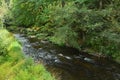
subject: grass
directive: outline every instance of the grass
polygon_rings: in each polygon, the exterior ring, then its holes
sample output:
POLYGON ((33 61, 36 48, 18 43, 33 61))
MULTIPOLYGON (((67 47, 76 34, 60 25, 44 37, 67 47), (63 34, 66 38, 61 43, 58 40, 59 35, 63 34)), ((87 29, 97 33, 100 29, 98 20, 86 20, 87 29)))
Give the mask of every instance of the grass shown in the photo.
POLYGON ((9 33, 7 30, 3 29, 1 29, 0 32, 0 80, 55 80, 54 77, 52 77, 50 73, 46 71, 46 70, 42 64, 38 64, 34 63, 32 59, 25 59, 25 58, 22 51, 22 47, 13 36, 13 34, 9 33))

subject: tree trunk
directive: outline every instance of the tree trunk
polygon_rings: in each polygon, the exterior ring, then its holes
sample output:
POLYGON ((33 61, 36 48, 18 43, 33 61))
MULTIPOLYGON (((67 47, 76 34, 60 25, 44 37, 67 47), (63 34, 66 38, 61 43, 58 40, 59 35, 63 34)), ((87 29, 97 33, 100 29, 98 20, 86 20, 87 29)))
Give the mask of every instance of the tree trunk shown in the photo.
POLYGON ((62 1, 62 7, 66 6, 65 5, 65 1, 63 0, 62 1))

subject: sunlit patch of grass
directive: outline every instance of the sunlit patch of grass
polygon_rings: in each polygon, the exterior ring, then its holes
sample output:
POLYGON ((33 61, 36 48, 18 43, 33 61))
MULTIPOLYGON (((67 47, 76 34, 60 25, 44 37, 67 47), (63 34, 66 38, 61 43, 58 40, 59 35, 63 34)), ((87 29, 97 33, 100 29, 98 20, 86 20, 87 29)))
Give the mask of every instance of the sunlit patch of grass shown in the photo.
POLYGON ((5 29, 1 29, 0 32, 0 80, 55 80, 54 77, 52 77, 50 73, 46 71, 46 70, 42 64, 38 64, 34 63, 32 59, 25 59, 22 51, 22 47, 21 46, 13 36, 13 35, 6 30, 5 29))

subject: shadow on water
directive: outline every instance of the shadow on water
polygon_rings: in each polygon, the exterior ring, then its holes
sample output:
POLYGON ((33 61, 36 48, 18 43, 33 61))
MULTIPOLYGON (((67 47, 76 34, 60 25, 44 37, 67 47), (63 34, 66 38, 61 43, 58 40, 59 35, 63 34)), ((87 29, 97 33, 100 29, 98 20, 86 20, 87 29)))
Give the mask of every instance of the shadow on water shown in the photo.
POLYGON ((19 34, 15 34, 15 36, 23 45, 23 50, 25 53, 26 57, 31 56, 32 56, 35 61, 43 61, 43 62, 47 67, 48 70, 52 72, 53 71, 57 72, 59 73, 59 77, 61 77, 61 80, 120 80, 120 64, 117 63, 111 60, 109 60, 105 58, 101 58, 95 57, 95 56, 80 52, 75 49, 66 47, 60 47, 51 43, 47 41, 37 40, 39 39, 28 37, 23 36, 25 35, 19 34))

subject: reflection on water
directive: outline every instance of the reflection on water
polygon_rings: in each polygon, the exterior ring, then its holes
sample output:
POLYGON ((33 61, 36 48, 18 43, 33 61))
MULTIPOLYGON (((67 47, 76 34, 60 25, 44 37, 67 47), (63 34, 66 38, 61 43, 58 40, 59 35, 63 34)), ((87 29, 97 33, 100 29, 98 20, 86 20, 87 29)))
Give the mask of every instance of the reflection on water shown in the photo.
POLYGON ((25 53, 26 57, 31 56, 32 56, 35 61, 43 61, 43 62, 47 67, 48 70, 52 72, 53 71, 60 73, 59 75, 61 78, 61 80, 120 80, 120 64, 117 63, 111 60, 109 60, 104 58, 100 58, 81 52, 81 53, 75 49, 66 47, 60 47, 56 45, 49 43, 51 42, 39 40, 35 38, 26 37, 20 34, 15 34, 15 36, 23 45, 23 50, 25 53))

